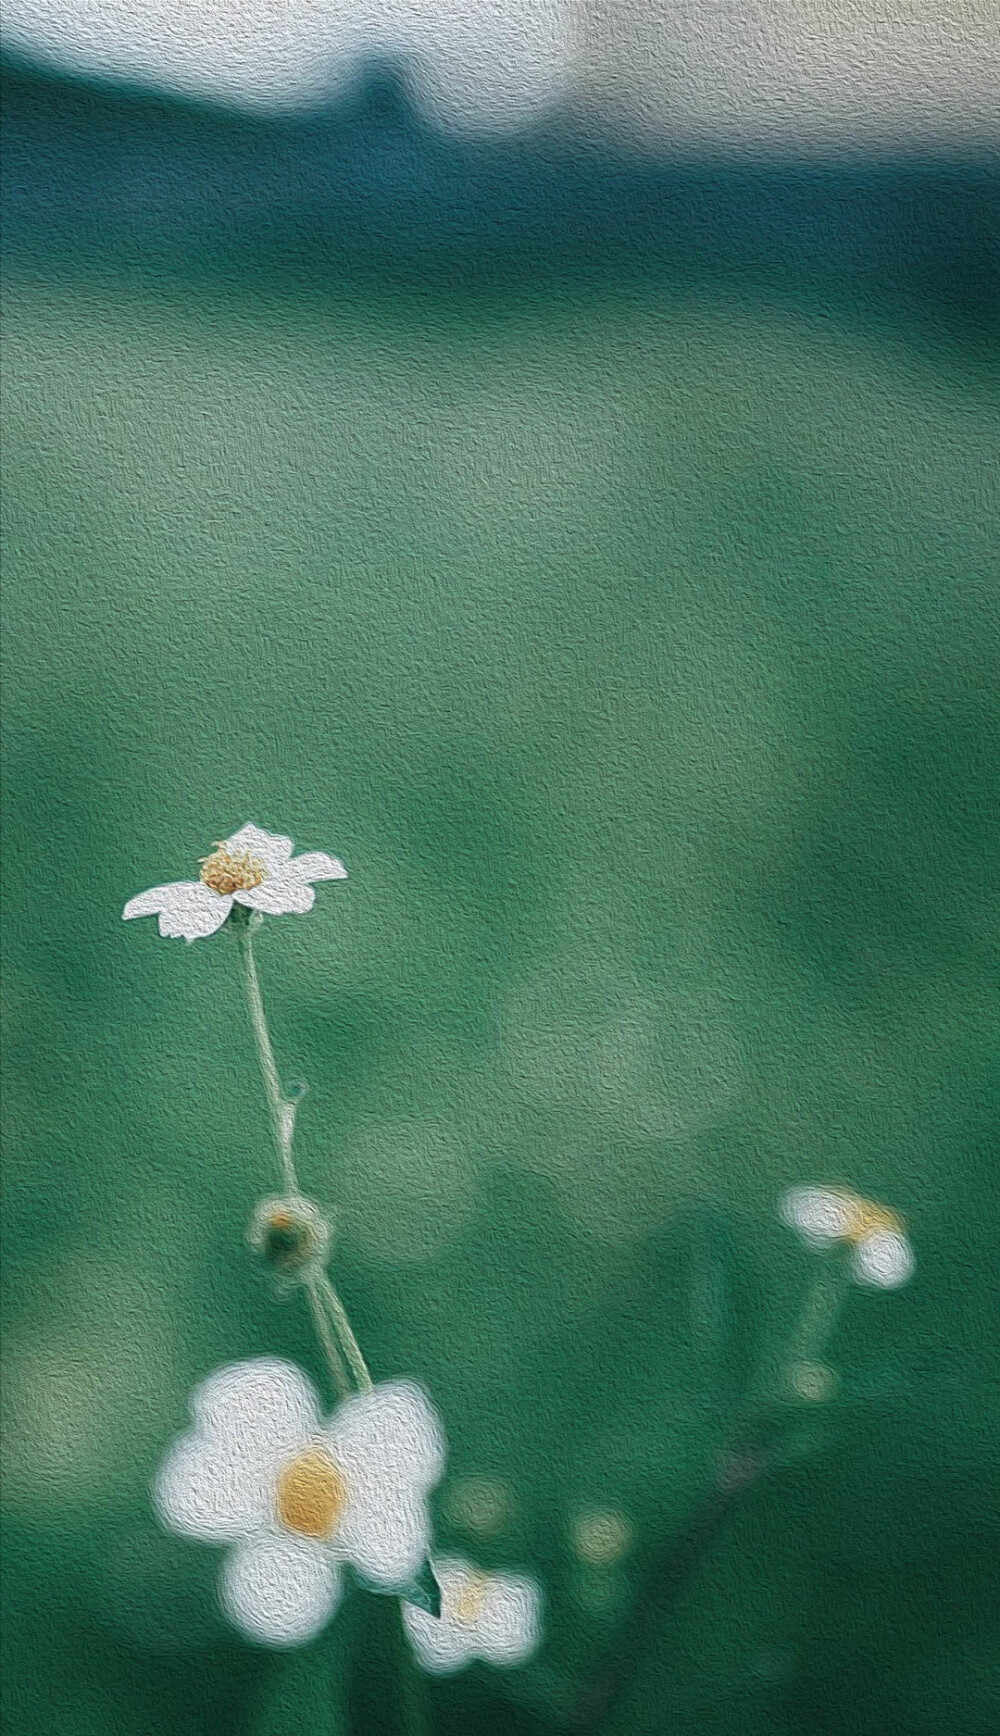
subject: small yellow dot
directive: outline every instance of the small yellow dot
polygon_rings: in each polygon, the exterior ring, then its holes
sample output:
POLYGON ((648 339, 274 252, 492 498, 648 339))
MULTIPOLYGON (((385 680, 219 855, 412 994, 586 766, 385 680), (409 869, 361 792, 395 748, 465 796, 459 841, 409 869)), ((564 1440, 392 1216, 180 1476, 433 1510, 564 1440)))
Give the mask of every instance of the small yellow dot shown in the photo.
POLYGON ((835 1190, 848 1209, 847 1226, 843 1233, 846 1241, 853 1245, 859 1245, 873 1235, 884 1231, 901 1232, 904 1224, 897 1214, 873 1201, 850 1193, 835 1190))

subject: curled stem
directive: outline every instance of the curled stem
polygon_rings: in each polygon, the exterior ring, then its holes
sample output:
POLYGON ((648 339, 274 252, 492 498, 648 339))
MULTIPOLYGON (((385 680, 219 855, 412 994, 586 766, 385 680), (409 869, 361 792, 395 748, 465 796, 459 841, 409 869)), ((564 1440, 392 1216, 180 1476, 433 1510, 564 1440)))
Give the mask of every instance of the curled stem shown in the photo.
POLYGON ((661 1619, 701 1566, 703 1559, 748 1491, 771 1469, 775 1459, 764 1449, 732 1451, 724 1460, 714 1485, 694 1512, 688 1524, 648 1566, 640 1593, 603 1667, 576 1702, 567 1719, 567 1728, 578 1736, 594 1736, 608 1722, 627 1693, 635 1663, 655 1641, 661 1619))
POLYGON ((603 1728, 628 1690, 632 1665, 655 1641, 661 1619, 686 1587, 737 1508, 762 1479, 789 1462, 781 1439, 791 1426, 787 1418, 775 1428, 766 1415, 775 1398, 785 1398, 783 1386, 798 1363, 818 1358, 832 1338, 850 1283, 841 1262, 825 1264, 808 1290, 779 1364, 781 1376, 777 1390, 767 1383, 743 1413, 709 1490, 684 1529, 648 1565, 638 1597, 603 1668, 578 1699, 568 1718, 568 1728, 579 1736, 590 1736, 603 1728))

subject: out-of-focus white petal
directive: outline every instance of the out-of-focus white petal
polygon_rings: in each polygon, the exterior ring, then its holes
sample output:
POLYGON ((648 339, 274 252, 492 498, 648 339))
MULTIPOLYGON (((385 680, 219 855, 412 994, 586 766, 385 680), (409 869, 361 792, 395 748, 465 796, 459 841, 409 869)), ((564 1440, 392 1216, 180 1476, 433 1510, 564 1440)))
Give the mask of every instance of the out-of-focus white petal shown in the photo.
POLYGON ((854 1274, 858 1281, 871 1286, 889 1289, 899 1287, 908 1280, 914 1269, 915 1261, 909 1241, 901 1232, 883 1229, 867 1237, 854 1250, 852 1260, 854 1274))
POLYGON ((271 875, 258 886, 250 890, 239 890, 234 895, 237 902, 251 909, 272 915, 309 912, 315 901, 315 893, 311 885, 295 876, 290 865, 281 872, 271 875))
POLYGON ((170 1530, 208 1542, 232 1541, 246 1537, 268 1523, 273 1499, 272 1478, 265 1460, 224 1443, 193 1432, 176 1442, 162 1465, 154 1485, 154 1505, 163 1524, 170 1530))
POLYGON ((349 1491, 335 1542, 365 1578, 381 1586, 401 1586, 419 1570, 430 1548, 431 1530, 425 1495, 444 1469, 444 1439, 437 1417, 424 1392, 412 1382, 398 1381, 381 1384, 368 1393, 353 1395, 340 1405, 327 1425, 326 1436, 331 1455, 344 1474, 349 1491))
POLYGON ((445 1442, 439 1419, 425 1392, 414 1382, 400 1380, 381 1383, 370 1392, 352 1395, 339 1405, 328 1423, 327 1435, 333 1456, 351 1475, 359 1471, 366 1481, 374 1481, 389 1492, 428 1491, 440 1477, 444 1468, 445 1442))
POLYGON ((536 1650, 541 1638, 541 1593, 537 1582, 526 1575, 495 1575, 489 1576, 482 1609, 474 1624, 474 1638, 477 1655, 494 1665, 510 1667, 522 1663, 536 1650))
POLYGON ((840 1239, 848 1232, 852 1219, 851 1201, 845 1196, 832 1189, 809 1187, 789 1189, 782 1197, 780 1204, 780 1214, 784 1222, 796 1230, 808 1241, 816 1246, 825 1246, 840 1239))
POLYGON ((271 1646, 295 1646, 311 1640, 326 1624, 341 1598, 341 1573, 329 1553, 316 1544, 296 1537, 264 1534, 248 1540, 233 1551, 224 1566, 220 1586, 220 1600, 226 1614, 247 1636, 271 1646))
POLYGON ((444 1675, 453 1673, 470 1663, 475 1655, 470 1630, 448 1621, 444 1615, 438 1620, 422 1610, 405 1602, 401 1605, 403 1621, 417 1657, 425 1669, 434 1674, 444 1675))
POLYGON ((252 824, 247 824, 225 841, 225 848, 233 855, 249 854, 263 863, 269 874, 278 872, 288 861, 293 851, 293 841, 284 835, 273 835, 252 824))
POLYGON ((150 890, 130 900, 123 909, 123 919, 128 920, 146 915, 159 914, 159 932, 166 937, 183 938, 189 941, 211 935, 222 925, 231 910, 232 898, 219 895, 200 882, 187 881, 167 884, 150 890))
POLYGON ((324 880, 342 879, 347 877, 347 870, 339 859, 318 851, 305 853, 293 858, 290 867, 303 881, 310 882, 324 880))
POLYGON ((278 1468, 318 1432, 320 1421, 319 1405, 310 1383, 296 1367, 279 1359, 265 1358, 222 1366, 197 1388, 190 1403, 196 1427, 177 1441, 164 1462, 154 1488, 155 1504, 162 1520, 171 1529, 207 1540, 224 1540, 242 1537, 273 1519, 274 1481, 278 1468))
POLYGON ((317 1432, 321 1415, 317 1396, 311 1382, 296 1366, 280 1358, 263 1357, 225 1365, 202 1382, 191 1397, 192 1414, 206 1436, 216 1440, 241 1444, 252 1454, 292 1452, 317 1432))
POLYGON ((361 1577, 377 1588, 401 1588, 414 1578, 428 1557, 432 1539, 430 1518, 425 1497, 421 1493, 406 1497, 390 1491, 387 1496, 373 1480, 348 1474, 346 1504, 334 1540, 338 1554, 351 1563, 361 1577))

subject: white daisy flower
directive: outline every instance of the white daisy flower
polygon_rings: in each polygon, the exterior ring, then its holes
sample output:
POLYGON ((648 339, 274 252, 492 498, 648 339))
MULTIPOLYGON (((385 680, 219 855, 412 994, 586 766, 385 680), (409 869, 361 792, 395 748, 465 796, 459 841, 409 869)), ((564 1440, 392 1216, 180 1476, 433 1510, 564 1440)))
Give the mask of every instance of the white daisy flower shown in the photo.
POLYGON ((906 1282, 914 1270, 914 1256, 901 1219, 891 1210, 844 1189, 813 1187, 800 1187, 786 1191, 780 1203, 780 1216, 814 1248, 825 1248, 841 1242, 852 1248, 851 1262, 853 1274, 858 1282, 880 1288, 895 1288, 906 1282))
POLYGON ((292 858, 293 844, 289 837, 272 835, 248 823, 202 859, 199 880, 165 884, 132 898, 123 909, 123 919, 158 914, 161 935, 192 940, 213 934, 223 924, 235 903, 269 915, 309 912, 315 900, 313 881, 347 878, 347 871, 339 860, 317 850, 292 858))
POLYGON ((536 1580, 526 1575, 510 1575, 483 1572, 461 1558, 449 1557, 434 1560, 434 1572, 441 1591, 442 1611, 438 1620, 408 1602, 403 1605, 403 1619, 418 1659, 429 1672, 442 1675, 455 1672, 477 1658, 497 1666, 514 1666, 525 1662, 538 1646, 541 1636, 541 1592, 536 1580))
POLYGON ((398 1591, 414 1580, 427 1560, 431 1537, 426 1497, 444 1469, 444 1441, 436 1414, 420 1387, 405 1381, 391 1381, 345 1399, 326 1420, 310 1381, 295 1366, 278 1359, 263 1358, 224 1366, 201 1384, 192 1397, 193 1430, 176 1441, 155 1482, 155 1502, 163 1524, 182 1535, 232 1545, 221 1574, 220 1598, 227 1615, 249 1638, 275 1646, 299 1645, 316 1635, 334 1613, 341 1595, 342 1564, 349 1564, 373 1590, 398 1591))

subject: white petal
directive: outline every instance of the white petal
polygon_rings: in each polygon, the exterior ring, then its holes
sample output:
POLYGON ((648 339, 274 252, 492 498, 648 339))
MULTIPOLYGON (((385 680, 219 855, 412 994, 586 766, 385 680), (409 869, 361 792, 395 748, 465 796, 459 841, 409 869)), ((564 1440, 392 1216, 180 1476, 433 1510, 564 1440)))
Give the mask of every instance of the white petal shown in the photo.
POLYGON ((294 1365, 282 1359, 264 1357, 222 1366, 203 1382, 192 1395, 192 1412, 203 1433, 213 1440, 243 1445, 256 1457, 263 1451, 280 1455, 293 1450, 317 1433, 321 1413, 316 1393, 307 1377, 294 1365))
POLYGON ((361 1577, 378 1589, 399 1589, 413 1579, 427 1559, 432 1539, 430 1517, 425 1496, 387 1495, 375 1485, 347 1475, 348 1494, 346 1505, 334 1540, 338 1553, 351 1563, 361 1577))
POLYGON ((339 1404, 328 1425, 327 1434, 333 1456, 349 1470, 360 1469, 366 1480, 374 1480, 389 1490, 426 1493, 439 1479, 444 1468, 445 1442, 438 1416, 423 1390, 413 1382, 401 1380, 381 1383, 370 1392, 354 1395, 339 1404))
POLYGON ((235 855, 246 853, 260 860, 269 872, 278 872, 288 861, 293 851, 293 843, 290 838, 280 835, 273 835, 251 824, 247 824, 225 841, 225 848, 235 855))
POLYGON ((232 1552, 225 1565, 220 1584, 220 1601, 227 1616, 249 1637, 273 1646, 294 1646, 311 1640, 327 1623, 341 1599, 341 1572, 325 1549, 304 1539, 264 1534, 247 1541, 232 1552))
POLYGON ((472 1626, 476 1654, 493 1665, 510 1667, 522 1663, 536 1650, 541 1638, 541 1593, 537 1582, 527 1575, 490 1575, 482 1608, 472 1626))
POLYGON ((194 1391, 191 1408, 196 1427, 178 1441, 168 1455, 156 1481, 154 1497, 162 1521, 173 1530, 209 1541, 242 1537, 272 1518, 274 1478, 278 1467, 318 1432, 320 1408, 310 1383, 296 1367, 278 1359, 265 1358, 221 1367, 194 1391))
POLYGON ((401 1586, 418 1571, 430 1548, 431 1530, 425 1495, 444 1469, 444 1439, 433 1408, 419 1387, 404 1381, 381 1384, 370 1393, 356 1395, 341 1403, 327 1427, 327 1440, 334 1460, 343 1469, 348 1488, 347 1502, 337 1533, 337 1546, 363 1576, 379 1586, 401 1586))
POLYGON ((270 876, 260 885, 249 891, 240 891, 235 894, 236 901, 249 908, 269 914, 306 913, 311 909, 315 901, 315 893, 311 885, 297 877, 289 868, 270 876))
POLYGON ((347 870, 339 859, 330 856, 322 852, 306 852, 294 858, 290 866, 303 881, 310 882, 325 880, 342 879, 347 877, 347 870))
POLYGON ((159 914, 159 930, 162 935, 175 938, 182 937, 189 941, 207 936, 216 931, 226 919, 232 904, 231 898, 221 896, 199 882, 178 882, 157 887, 130 900, 123 909, 123 919, 128 920, 146 915, 159 914))
POLYGON ((825 1246, 842 1238, 850 1226, 852 1215, 851 1203, 847 1197, 830 1188, 793 1188, 784 1194, 780 1203, 780 1214, 784 1222, 796 1230, 815 1246, 825 1246))
POLYGON ((134 897, 127 902, 123 910, 123 919, 128 920, 139 917, 156 914, 176 895, 179 887, 191 886, 190 882, 161 885, 134 897))
POLYGON ((419 1659, 430 1672, 448 1674, 477 1657, 498 1666, 512 1666, 527 1660, 541 1639, 541 1593, 537 1582, 525 1575, 482 1574, 462 1558, 447 1557, 434 1559, 434 1570, 442 1590, 443 1613, 439 1621, 405 1603, 402 1616, 419 1659), (460 1620, 453 1611, 469 1587, 469 1578, 481 1580, 482 1602, 470 1619, 460 1620))
POLYGON ((434 1674, 445 1675, 456 1671, 473 1660, 475 1649, 470 1628, 447 1622, 445 1618, 435 1619, 426 1612, 404 1602, 401 1606, 403 1621, 416 1654, 423 1667, 434 1674))
POLYGON ((232 898, 218 894, 200 882, 178 882, 155 888, 129 901, 123 909, 123 918, 127 920, 140 916, 159 913, 159 930, 162 935, 174 938, 182 937, 189 941, 211 935, 223 924, 232 906, 232 898))
POLYGON ((231 1541, 246 1537, 267 1523, 272 1505, 273 1475, 266 1463, 193 1432, 181 1438, 170 1451, 154 1483, 154 1505, 163 1524, 175 1532, 209 1542, 231 1541))
POLYGON ((905 1236, 896 1231, 886 1230, 874 1233, 859 1244, 853 1254, 853 1270, 858 1281, 875 1287, 894 1288, 904 1284, 912 1274, 915 1264, 911 1246, 905 1236))

